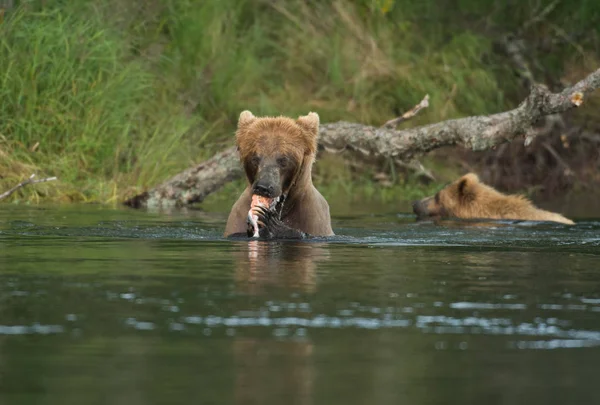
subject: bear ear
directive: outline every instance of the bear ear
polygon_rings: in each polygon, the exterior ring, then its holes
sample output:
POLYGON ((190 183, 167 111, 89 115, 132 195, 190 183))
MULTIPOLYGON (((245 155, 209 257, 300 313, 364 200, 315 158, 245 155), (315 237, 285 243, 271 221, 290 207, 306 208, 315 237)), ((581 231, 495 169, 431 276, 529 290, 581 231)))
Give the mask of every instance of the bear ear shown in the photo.
POLYGON ((318 114, 314 112, 310 112, 309 114, 304 116, 300 116, 295 122, 304 129, 314 134, 318 134, 319 124, 319 118, 318 114))
POLYGON ((470 172, 472 173, 468 173, 463 176, 463 179, 466 179, 472 183, 479 183, 480 181, 478 176, 477 175, 477 174, 470 172))
POLYGON ((240 116, 238 122, 238 128, 240 128, 245 126, 253 122, 256 118, 250 111, 246 110, 240 114, 240 116))
POLYGON ((474 196, 474 192, 473 187, 475 184, 479 183, 479 179, 477 175, 473 173, 470 173, 465 175, 459 180, 457 188, 458 188, 458 193, 461 198, 474 196))

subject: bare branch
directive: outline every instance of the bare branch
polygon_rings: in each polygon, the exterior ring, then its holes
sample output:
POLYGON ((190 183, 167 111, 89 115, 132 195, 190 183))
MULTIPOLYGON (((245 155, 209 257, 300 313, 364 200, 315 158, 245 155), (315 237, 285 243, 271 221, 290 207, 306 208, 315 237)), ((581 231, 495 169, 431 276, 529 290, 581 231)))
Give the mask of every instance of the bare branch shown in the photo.
POLYGON ((389 128, 396 128, 400 123, 409 119, 415 116, 423 109, 429 107, 429 95, 427 94, 419 103, 399 117, 393 119, 386 122, 382 127, 389 128))
POLYGON ((564 170, 564 174, 567 176, 573 176, 574 172, 571 168, 561 157, 558 153, 549 143, 545 142, 541 143, 545 149, 550 153, 563 168, 564 170))
POLYGON ((397 159, 393 161, 395 165, 397 165, 402 168, 413 173, 418 177, 422 178, 427 182, 431 182, 436 180, 436 179, 432 172, 426 168, 424 166, 418 159, 414 159, 407 163, 401 160, 397 159))
POLYGON ((528 53, 528 50, 523 39, 525 32, 534 25, 545 20, 548 15, 554 10, 561 0, 555 0, 550 3, 542 10, 523 24, 523 25, 514 35, 510 34, 503 37, 501 41, 506 51, 513 61, 517 68, 517 72, 528 87, 536 83, 534 76, 524 55, 528 53))
MULTIPOLYGON (((391 129, 396 128, 400 123, 410 119, 417 115, 422 109, 429 107, 429 96, 427 93, 424 98, 419 103, 399 117, 393 119, 386 122, 382 127, 391 129)), ((421 176, 428 181, 435 181, 435 178, 432 173, 423 166, 418 160, 414 159, 409 162, 405 162, 396 158, 393 163, 409 171, 414 172, 419 176, 421 176)))
POLYGON ((32 174, 28 179, 18 184, 4 193, 0 194, 0 200, 4 199, 8 197, 14 193, 14 192, 23 187, 30 184, 35 184, 40 183, 57 180, 57 177, 51 177, 40 179, 34 180, 35 174, 32 174))
POLYGON ((557 128, 564 130, 566 126, 565 122, 560 114, 552 114, 544 117, 543 121, 543 125, 540 127, 532 127, 528 129, 526 133, 524 142, 524 146, 527 147, 533 142, 534 138, 541 136, 545 136, 553 132, 557 128))
MULTIPOLYGON (((573 86, 554 94, 542 86, 534 85, 529 96, 516 108, 509 111, 486 116, 477 116, 451 120, 429 125, 403 130, 380 128, 347 122, 338 122, 321 125, 319 143, 327 151, 351 151, 363 159, 391 159, 395 161, 409 161, 418 156, 440 147, 458 145, 474 150, 484 150, 526 135, 534 137, 534 132, 527 132, 541 117, 561 113, 581 105, 589 94, 600 87, 600 68, 573 86)), ((217 190, 226 183, 241 176, 242 172, 235 147, 231 147, 193 168, 186 170, 150 191, 129 199, 126 204, 136 207, 184 205, 201 201, 209 194, 217 190)))
POLYGON ((399 131, 372 127, 354 123, 342 122, 321 125, 319 142, 327 149, 336 150, 351 150, 362 156, 379 156, 407 160, 443 146, 460 145, 473 150, 484 150, 524 135, 529 128, 543 116, 564 112, 580 105, 587 95, 600 87, 600 68, 583 80, 559 93, 553 94, 541 86, 533 86, 530 94, 516 109, 487 116, 477 116, 451 120, 425 126, 399 131))
POLYGON ((240 177, 242 172, 236 147, 230 147, 198 165, 176 175, 162 184, 149 191, 128 199, 125 204, 135 208, 146 207, 158 207, 181 206, 200 202, 210 194, 216 191, 228 182, 240 177))
POLYGON ((548 4, 540 13, 533 17, 524 24, 519 31, 519 37, 526 31, 534 25, 546 19, 547 16, 554 10, 561 0, 555 0, 548 4))
POLYGON ((526 51, 525 45, 523 40, 510 34, 502 37, 502 44, 517 69, 516 73, 520 76, 525 86, 530 87, 536 83, 534 76, 528 63, 524 55, 526 51))

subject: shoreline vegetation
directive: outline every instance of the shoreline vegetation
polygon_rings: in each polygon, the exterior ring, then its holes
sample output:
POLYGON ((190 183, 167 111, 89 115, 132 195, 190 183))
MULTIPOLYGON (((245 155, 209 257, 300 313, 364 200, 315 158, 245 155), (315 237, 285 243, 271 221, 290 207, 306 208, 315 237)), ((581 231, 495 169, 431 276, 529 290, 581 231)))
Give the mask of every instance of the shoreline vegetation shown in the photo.
MULTIPOLYGON (((19 202, 96 202, 115 205, 232 145, 238 114, 248 108, 258 115, 298 115, 317 110, 323 123, 344 120, 379 126, 412 107, 425 94, 430 94, 430 107, 401 127, 405 128, 465 116, 495 113, 513 108, 529 92, 509 55, 498 49, 499 37, 516 32, 528 58, 527 70, 555 91, 597 69, 600 43, 600 4, 594 1, 568 2, 508 2, 504 5, 476 1, 410 2, 406 0, 309 2, 304 1, 164 0, 122 2, 115 0, 69 2, 42 0, 14 2, 16 7, 0 12, 0 193, 36 173, 39 178, 58 176, 58 181, 22 188, 5 201, 19 202)), ((432 192, 473 165, 489 171, 502 160, 445 150, 431 153, 420 161, 437 177, 429 184, 393 165, 359 166, 339 156, 322 155, 315 166, 315 183, 327 198, 386 201, 415 199, 432 192)), ((586 109, 568 115, 567 124, 593 135, 600 133, 600 103, 595 95, 586 109)), ((576 146, 561 148, 542 142, 536 148, 559 155, 558 165, 572 166, 570 159, 598 164, 591 154, 584 159, 573 152, 576 146)), ((241 183, 235 181, 207 202, 224 201, 240 193, 241 183)), ((503 186, 524 190, 534 187, 535 178, 503 186)), ((577 176, 595 172, 590 166, 575 171, 577 176)), ((523 171, 530 156, 521 152, 523 171)), ((561 132, 552 135, 560 147, 561 132)))

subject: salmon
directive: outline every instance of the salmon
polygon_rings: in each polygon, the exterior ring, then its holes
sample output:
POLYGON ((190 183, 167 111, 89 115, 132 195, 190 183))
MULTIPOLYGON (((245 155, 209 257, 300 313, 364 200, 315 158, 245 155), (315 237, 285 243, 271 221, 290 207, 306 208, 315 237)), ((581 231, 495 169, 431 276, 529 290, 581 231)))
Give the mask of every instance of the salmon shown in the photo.
POLYGON ((253 233, 252 237, 259 237, 258 216, 254 212, 254 207, 264 207, 269 209, 273 209, 278 199, 266 197, 254 194, 253 193, 252 197, 250 210, 249 210, 247 219, 249 224, 253 227, 253 233))

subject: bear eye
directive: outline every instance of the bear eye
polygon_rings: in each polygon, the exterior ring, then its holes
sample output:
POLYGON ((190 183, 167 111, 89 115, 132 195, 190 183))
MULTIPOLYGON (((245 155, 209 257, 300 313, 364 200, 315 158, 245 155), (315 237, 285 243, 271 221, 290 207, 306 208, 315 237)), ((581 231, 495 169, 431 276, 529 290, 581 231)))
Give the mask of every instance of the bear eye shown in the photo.
POLYGON ((289 161, 289 160, 286 156, 282 156, 277 159, 277 165, 278 163, 279 167, 284 168, 288 165, 289 161))
POLYGON ((260 164, 261 159, 258 155, 254 155, 251 159, 251 163, 256 167, 260 164))
POLYGON ((440 200, 440 198, 439 193, 436 193, 434 199, 436 204, 439 204, 440 200))

